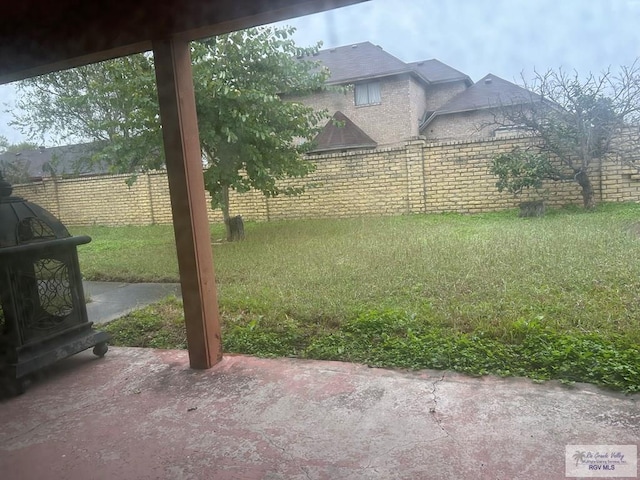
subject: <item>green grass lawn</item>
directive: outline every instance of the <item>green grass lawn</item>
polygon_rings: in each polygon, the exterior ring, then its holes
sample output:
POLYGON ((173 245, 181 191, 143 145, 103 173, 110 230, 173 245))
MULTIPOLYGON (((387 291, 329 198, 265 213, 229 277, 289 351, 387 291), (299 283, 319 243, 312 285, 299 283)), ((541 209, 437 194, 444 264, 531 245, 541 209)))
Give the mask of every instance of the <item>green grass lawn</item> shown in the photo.
MULTIPOLYGON (((419 215, 396 217, 249 223, 245 227, 247 240, 239 243, 213 243, 226 350, 265 355, 289 355, 350 360, 388 366, 448 368, 480 374, 489 373, 594 382, 629 391, 640 391, 640 204, 602 205, 595 212, 585 213, 575 209, 555 211, 539 219, 520 219, 513 211, 481 215, 419 215)), ((135 281, 178 281, 172 228, 168 226, 143 227, 75 227, 72 233, 92 235, 92 242, 79 248, 82 272, 87 279, 135 281)), ((110 326, 120 343, 154 346, 184 346, 180 306, 176 300, 168 300, 122 322, 110 326)), ((224 235, 220 225, 211 227, 214 241, 224 235)))

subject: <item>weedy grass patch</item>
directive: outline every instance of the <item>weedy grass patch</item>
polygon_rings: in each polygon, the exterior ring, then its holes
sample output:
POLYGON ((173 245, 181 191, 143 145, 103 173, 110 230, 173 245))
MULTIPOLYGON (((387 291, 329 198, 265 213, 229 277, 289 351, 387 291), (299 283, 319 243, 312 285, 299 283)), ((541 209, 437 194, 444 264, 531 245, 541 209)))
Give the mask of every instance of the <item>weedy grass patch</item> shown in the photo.
MULTIPOLYGON (((571 209, 552 211, 542 218, 520 219, 512 212, 475 215, 417 215, 397 217, 246 223, 246 241, 213 245, 226 351, 261 355, 288 355, 356 361, 378 365, 417 368, 446 368, 478 374, 525 375, 534 378, 560 378, 569 381, 587 381, 630 391, 638 388, 640 317, 640 204, 604 205, 592 213, 571 209), (374 335, 371 330, 378 320, 385 331, 374 335)), ((90 234, 94 241, 80 249, 82 271, 88 278, 135 281, 178 280, 171 226, 109 228, 78 228, 74 233, 90 234)), ((218 224, 211 229, 213 240, 223 237, 223 229, 218 224)))

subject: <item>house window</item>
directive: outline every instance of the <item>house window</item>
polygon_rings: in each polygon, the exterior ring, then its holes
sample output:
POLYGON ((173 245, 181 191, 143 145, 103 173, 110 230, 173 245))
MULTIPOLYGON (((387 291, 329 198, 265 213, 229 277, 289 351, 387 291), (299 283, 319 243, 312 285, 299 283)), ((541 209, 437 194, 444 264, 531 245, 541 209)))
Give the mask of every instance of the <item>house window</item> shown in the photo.
POLYGON ((358 106, 378 104, 381 104, 380 83, 378 82, 372 82, 370 83, 359 84, 355 85, 355 105, 358 106))

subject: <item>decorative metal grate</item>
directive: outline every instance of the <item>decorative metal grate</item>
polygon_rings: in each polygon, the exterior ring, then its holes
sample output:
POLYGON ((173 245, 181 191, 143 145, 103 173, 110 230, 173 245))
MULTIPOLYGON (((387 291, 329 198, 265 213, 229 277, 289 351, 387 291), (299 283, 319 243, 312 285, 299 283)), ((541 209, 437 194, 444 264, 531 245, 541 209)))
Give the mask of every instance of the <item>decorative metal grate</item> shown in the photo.
POLYGON ((67 264, 61 261, 53 259, 42 259, 34 263, 34 269, 40 308, 43 314, 34 318, 35 322, 31 327, 41 329, 48 329, 55 325, 60 324, 73 310, 73 302, 68 268, 67 264))
POLYGON ((51 227, 41 219, 34 217, 27 217, 18 222, 16 227, 18 244, 22 244, 42 240, 56 239, 56 235, 51 227))
POLYGON ((48 332, 65 328, 67 323, 73 323, 72 315, 74 307, 68 263, 58 259, 44 258, 33 261, 33 269, 21 270, 17 279, 16 290, 21 297, 18 303, 23 306, 21 318, 22 329, 21 329, 24 341, 29 341, 46 336, 48 332))

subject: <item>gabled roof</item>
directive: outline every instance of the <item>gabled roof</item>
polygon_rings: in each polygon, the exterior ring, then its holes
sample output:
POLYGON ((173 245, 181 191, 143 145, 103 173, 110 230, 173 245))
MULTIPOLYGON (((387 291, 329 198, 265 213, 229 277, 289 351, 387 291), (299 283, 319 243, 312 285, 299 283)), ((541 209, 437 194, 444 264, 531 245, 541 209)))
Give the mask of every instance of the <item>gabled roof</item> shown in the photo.
POLYGON ((331 74, 327 84, 335 84, 352 83, 360 80, 376 78, 408 72, 410 68, 403 62, 394 56, 386 52, 380 47, 368 42, 364 42, 355 44, 328 49, 320 51, 309 60, 319 61, 330 70, 331 74))
POLYGON ((18 162, 26 167, 31 178, 38 179, 54 176, 81 175, 107 173, 108 169, 95 164, 89 160, 95 148, 94 144, 77 144, 57 147, 43 148, 32 150, 24 150, 17 152, 7 152, 0 154, 0 169, 6 163, 10 164, 18 162))
POLYGON ((316 147, 310 153, 319 153, 337 150, 356 149, 367 149, 376 147, 377 143, 372 139, 345 115, 341 112, 337 111, 314 140, 316 147))
POLYGON ((467 89, 461 92, 446 103, 435 112, 430 112, 422 119, 424 120, 420 128, 422 130, 435 118, 442 115, 493 108, 503 106, 523 104, 543 101, 542 97, 526 89, 492 74, 488 74, 480 80, 467 89))
POLYGON ((505 80, 493 74, 488 74, 470 87, 457 95, 440 108, 436 113, 455 113, 465 111, 489 108, 493 108, 500 106, 529 103, 543 100, 540 96, 511 82, 505 80))
POLYGON ((469 76, 435 59, 420 61, 407 64, 416 72, 428 82, 432 84, 460 80, 464 80, 468 85, 472 85, 472 82, 469 76))
POLYGON ((468 86, 472 84, 470 78, 461 72, 434 59, 410 63, 406 63, 375 45, 369 42, 364 42, 355 44, 322 50, 309 59, 321 62, 323 66, 327 67, 331 74, 327 84, 332 85, 354 83, 359 81, 379 78, 406 73, 414 75, 426 83, 440 83, 459 80, 465 81, 468 86))

